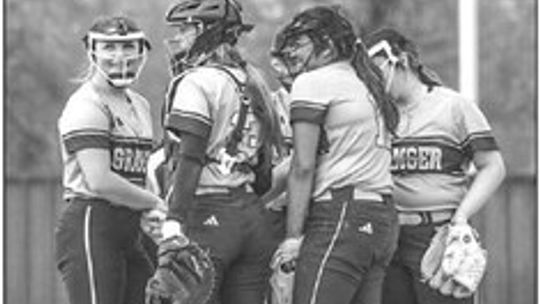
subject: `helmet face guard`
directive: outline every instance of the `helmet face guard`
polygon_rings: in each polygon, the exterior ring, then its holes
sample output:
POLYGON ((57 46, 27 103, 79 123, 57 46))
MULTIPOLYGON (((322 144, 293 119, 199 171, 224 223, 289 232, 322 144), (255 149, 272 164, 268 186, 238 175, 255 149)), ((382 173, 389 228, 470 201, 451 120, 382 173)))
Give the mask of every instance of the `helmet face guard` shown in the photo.
POLYGON ((318 6, 302 12, 295 16, 292 21, 279 32, 275 37, 273 50, 270 54, 281 59, 290 69, 294 66, 298 65, 297 51, 304 46, 304 43, 299 43, 303 36, 307 36, 313 45, 313 52, 305 60, 304 64, 299 69, 291 70, 293 78, 307 69, 311 57, 326 48, 333 48, 336 52, 336 57, 332 60, 351 55, 352 48, 356 39, 352 27, 348 21, 338 13, 339 7, 331 6, 318 6))
POLYGON ((379 65, 379 67, 384 73, 384 68, 387 64, 390 70, 386 76, 385 92, 388 93, 394 77, 396 66, 400 59, 393 53, 391 45, 385 40, 381 40, 370 48, 369 47, 368 54, 370 58, 381 57, 385 58, 384 62, 379 65))
POLYGON ((114 87, 124 87, 130 85, 138 78, 147 58, 147 52, 151 47, 143 32, 129 19, 122 17, 115 17, 97 21, 84 38, 87 50, 89 60, 99 73, 114 87))

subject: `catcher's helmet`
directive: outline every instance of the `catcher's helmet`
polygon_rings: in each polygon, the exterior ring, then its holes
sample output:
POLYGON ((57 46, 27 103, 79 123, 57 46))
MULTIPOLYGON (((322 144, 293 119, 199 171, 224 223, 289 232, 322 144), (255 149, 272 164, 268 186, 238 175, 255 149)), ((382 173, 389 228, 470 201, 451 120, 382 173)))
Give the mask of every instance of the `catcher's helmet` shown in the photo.
POLYGON ((134 21, 122 16, 116 16, 114 17, 100 17, 96 19, 83 39, 90 60, 99 72, 108 80, 111 85, 118 87, 123 87, 132 83, 137 79, 146 59, 147 51, 151 49, 150 43, 143 32, 134 21))
POLYGON ((173 75, 177 74, 187 67, 197 65, 201 55, 206 55, 216 49, 220 44, 225 43, 236 44, 237 40, 241 33, 251 31, 254 25, 244 23, 241 16, 242 8, 239 3, 234 0, 180 0, 171 6, 167 11, 165 18, 167 24, 172 27, 181 27, 187 24, 193 24, 197 25, 197 32, 195 40, 186 47, 180 36, 176 36, 166 40, 170 55, 171 65, 173 75))
POLYGON ((308 35, 314 43, 316 48, 322 48, 331 41, 335 46, 339 56, 351 56, 356 39, 353 28, 349 21, 339 13, 339 7, 323 6, 318 6, 313 8, 305 10, 294 17, 292 21, 287 25, 277 34, 272 47, 272 55, 277 56, 285 55, 282 52, 288 43, 303 34, 308 35))
POLYGON ((335 6, 318 6, 306 10, 296 15, 291 22, 279 31, 274 39, 271 51, 271 55, 281 60, 286 65, 290 67, 295 60, 296 47, 294 42, 302 35, 307 35, 313 43, 315 52, 331 47, 334 48, 337 55, 335 59, 343 59, 348 58, 353 55, 356 37, 352 26, 347 19, 339 13, 339 7, 335 6))

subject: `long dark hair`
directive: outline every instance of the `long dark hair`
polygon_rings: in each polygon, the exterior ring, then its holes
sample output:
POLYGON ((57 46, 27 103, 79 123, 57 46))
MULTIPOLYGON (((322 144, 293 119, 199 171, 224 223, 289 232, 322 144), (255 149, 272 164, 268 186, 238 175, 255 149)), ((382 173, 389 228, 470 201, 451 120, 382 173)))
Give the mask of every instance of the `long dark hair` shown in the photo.
POLYGON ((245 86, 246 93, 251 99, 251 105, 254 115, 258 120, 261 125, 260 135, 263 145, 268 145, 275 148, 276 152, 281 155, 283 151, 283 137, 280 126, 279 117, 272 103, 270 90, 264 78, 256 67, 244 60, 236 47, 228 43, 223 43, 214 51, 209 59, 210 64, 218 64, 231 67, 239 68, 244 71, 247 76, 245 86))
POLYGON ((325 49, 333 48, 335 53, 334 61, 349 60, 360 80, 365 84, 373 98, 384 120, 385 127, 390 133, 395 135, 396 128, 399 122, 399 113, 392 99, 384 89, 384 80, 382 74, 379 69, 371 60, 368 55, 365 47, 356 36, 350 22, 343 16, 339 12, 340 6, 316 6, 302 12, 295 16, 291 22, 278 34, 279 42, 277 48, 283 47, 289 39, 304 34, 308 35, 314 44, 314 52, 318 53, 325 49))

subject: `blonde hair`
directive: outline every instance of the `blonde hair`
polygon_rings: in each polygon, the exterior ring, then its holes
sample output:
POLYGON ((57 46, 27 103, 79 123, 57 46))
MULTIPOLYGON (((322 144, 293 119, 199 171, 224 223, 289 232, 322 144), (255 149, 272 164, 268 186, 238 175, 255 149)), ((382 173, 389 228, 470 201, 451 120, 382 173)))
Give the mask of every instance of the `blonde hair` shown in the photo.
POLYGON ((75 77, 71 79, 71 82, 76 83, 80 83, 78 84, 84 83, 90 80, 95 74, 97 69, 93 63, 92 63, 89 58, 86 63, 80 68, 80 70, 75 77))

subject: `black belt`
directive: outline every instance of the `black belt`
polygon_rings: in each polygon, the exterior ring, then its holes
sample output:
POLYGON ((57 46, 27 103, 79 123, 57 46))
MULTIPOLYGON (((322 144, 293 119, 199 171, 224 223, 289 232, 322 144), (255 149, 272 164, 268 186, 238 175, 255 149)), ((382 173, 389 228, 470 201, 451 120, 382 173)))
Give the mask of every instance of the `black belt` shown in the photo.
POLYGON ((437 224, 440 223, 449 222, 453 216, 455 210, 451 209, 447 209, 445 210, 423 211, 402 211, 398 212, 398 220, 400 225, 407 225, 411 226, 418 225, 437 224))

